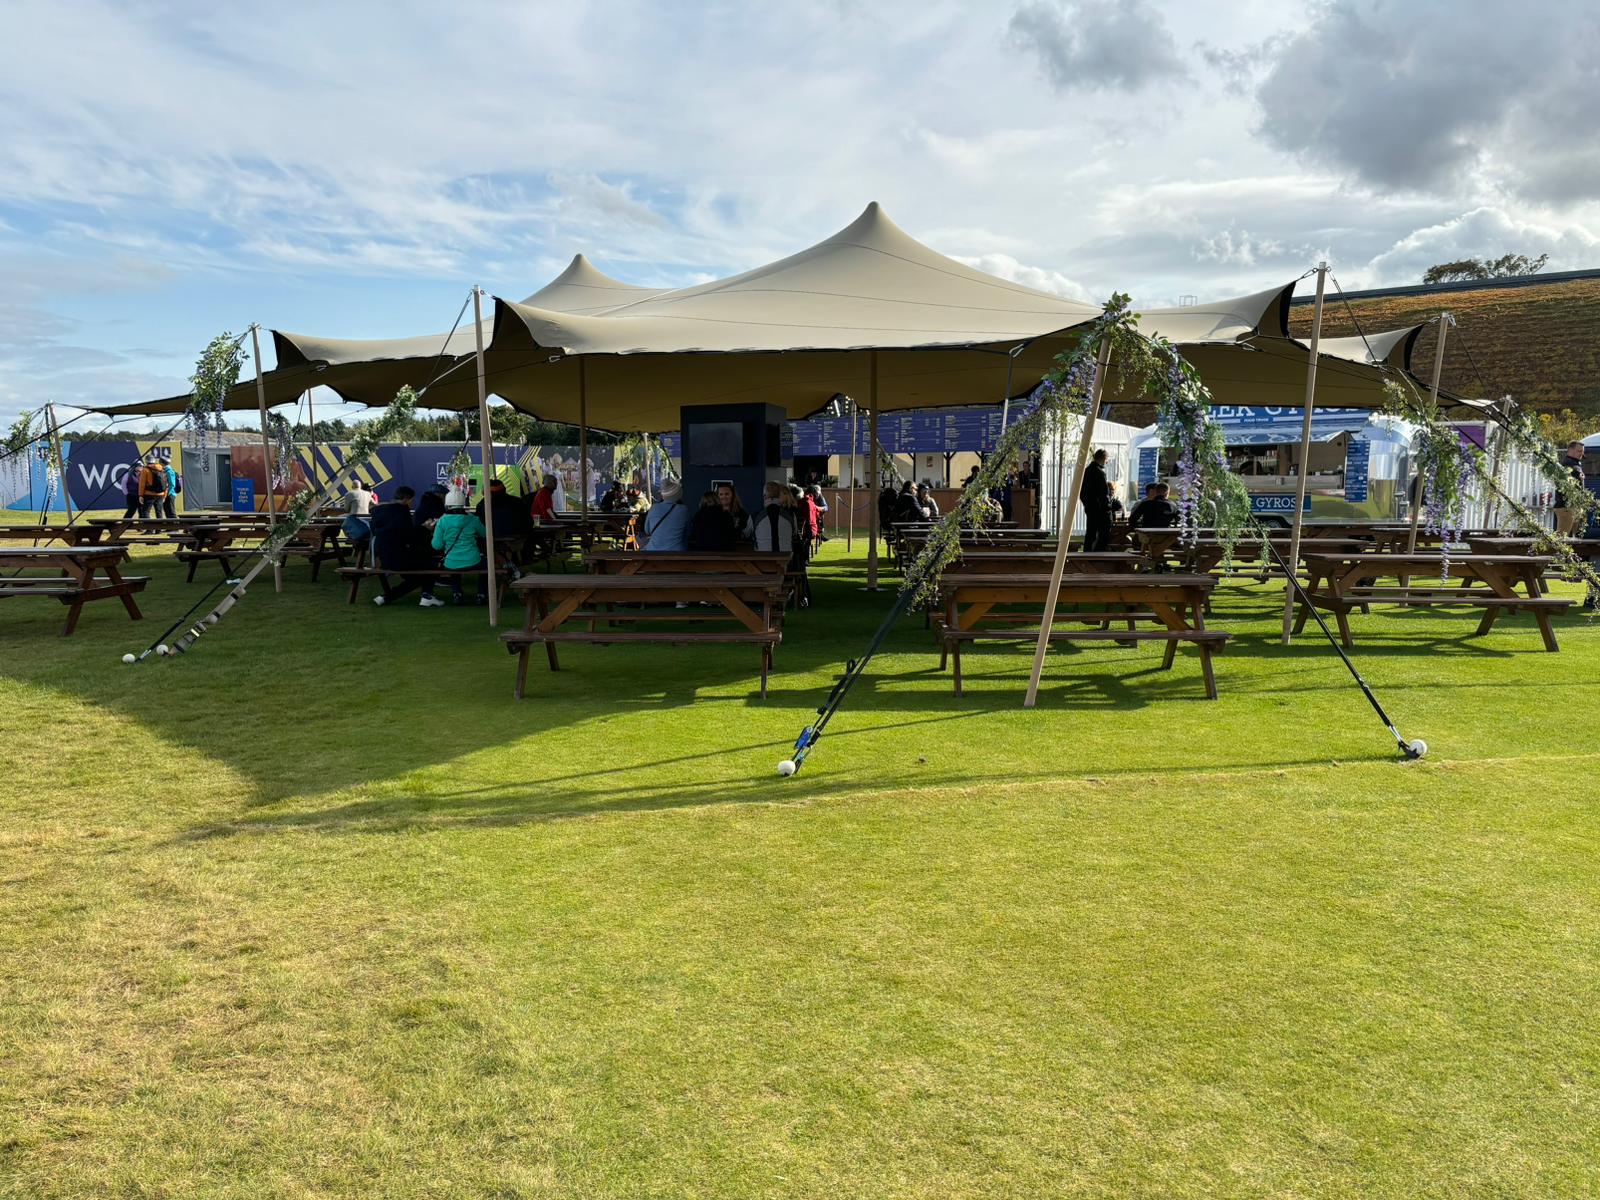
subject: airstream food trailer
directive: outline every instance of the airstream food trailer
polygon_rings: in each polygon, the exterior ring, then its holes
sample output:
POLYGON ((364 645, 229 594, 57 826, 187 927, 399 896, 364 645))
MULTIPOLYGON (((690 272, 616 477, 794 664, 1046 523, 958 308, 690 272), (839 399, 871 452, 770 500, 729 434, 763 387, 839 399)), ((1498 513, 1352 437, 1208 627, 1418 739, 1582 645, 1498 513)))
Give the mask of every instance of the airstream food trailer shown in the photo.
MULTIPOLYGON (((1213 419, 1222 427, 1230 470, 1241 478, 1250 494, 1252 510, 1265 524, 1290 524, 1301 472, 1307 471, 1306 521, 1397 520, 1407 514, 1405 500, 1413 427, 1403 420, 1366 409, 1328 408, 1314 410, 1309 463, 1300 463, 1303 409, 1284 407, 1219 406, 1212 409, 1213 419)), ((1177 452, 1161 445, 1157 426, 1142 428, 1130 444, 1137 500, 1147 483, 1163 480, 1177 488, 1177 452)))

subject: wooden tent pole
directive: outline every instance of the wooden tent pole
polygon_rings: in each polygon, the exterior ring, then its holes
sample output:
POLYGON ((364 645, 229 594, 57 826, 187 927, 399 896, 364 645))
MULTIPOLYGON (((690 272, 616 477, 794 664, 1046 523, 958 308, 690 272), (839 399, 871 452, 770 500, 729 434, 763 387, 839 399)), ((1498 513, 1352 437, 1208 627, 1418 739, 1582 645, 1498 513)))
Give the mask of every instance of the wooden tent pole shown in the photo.
POLYGON ((494 532, 493 506, 490 498, 489 483, 497 474, 493 453, 492 435, 487 396, 486 377, 481 300, 483 293, 481 287, 473 288, 477 379, 483 488, 482 493, 486 547, 486 579, 489 623, 492 628, 498 624, 498 593, 496 573, 496 550, 494 532))
MULTIPOLYGON (((1298 468, 1296 502, 1291 518, 1290 552, 1283 565, 1288 572, 1298 572, 1300 546, 1308 482, 1315 389, 1328 265, 1322 261, 1316 269, 1317 281, 1312 330, 1309 345, 1306 390, 1303 409, 1301 446, 1298 468)), ((1291 642, 1295 591, 1292 580, 1286 579, 1281 635, 1282 643, 1287 646, 1291 642)))
POLYGON ((857 462, 858 410, 852 397, 849 402, 852 430, 849 475, 850 473, 848 525, 847 526, 847 553, 853 550, 853 538, 855 518, 857 462))
POLYGON ((869 540, 867 567, 867 590, 876 591, 878 586, 879 516, 878 509, 879 477, 878 420, 879 411, 877 351, 869 351, 869 444, 868 448, 869 540))
POLYGON ((581 356, 578 358, 580 434, 579 442, 580 456, 579 472, 580 484, 580 520, 587 526, 589 494, 592 485, 589 479, 586 392, 586 358, 581 356))
POLYGON ((308 389, 304 393, 307 405, 311 471, 311 476, 313 484, 317 481, 320 473, 320 465, 314 408, 314 387, 308 389))
POLYGON ((1035 706, 1045 656, 1055 617, 1059 592, 1071 538, 1071 529, 1092 445, 1092 439, 1104 390, 1111 352, 1111 337, 1105 334, 1099 348, 1097 368, 1083 425, 1078 452, 1064 515, 1057 523, 1058 544, 1043 612, 1028 689, 1024 701, 1024 707, 1031 708, 1035 706))
MULTIPOLYGON (((1447 329, 1454 320, 1448 312, 1441 312, 1438 321, 1438 337, 1430 387, 1430 398, 1432 403, 1436 408, 1444 357, 1447 329)), ((1407 553, 1415 553, 1421 511, 1423 506, 1423 491, 1419 472, 1415 502, 1412 507, 1407 546, 1407 553)))
MULTIPOLYGON (((1490 435, 1495 437, 1490 466, 1490 476, 1496 486, 1490 493, 1485 519, 1485 526, 1490 529, 1497 528, 1499 500, 1499 475, 1506 436, 1503 430, 1494 428, 1491 421, 1490 435)), ((1510 420, 1510 397, 1506 396, 1492 405, 1491 411, 1498 410, 1503 420, 1510 420)))
MULTIPOLYGON (((267 407, 258 331, 260 326, 252 324, 250 330, 256 370, 256 383, 264 466, 266 505, 269 518, 269 536, 276 530, 276 508, 272 478, 273 474, 267 407)), ((273 555, 273 569, 275 590, 281 593, 283 589, 282 565, 278 555, 273 555)))

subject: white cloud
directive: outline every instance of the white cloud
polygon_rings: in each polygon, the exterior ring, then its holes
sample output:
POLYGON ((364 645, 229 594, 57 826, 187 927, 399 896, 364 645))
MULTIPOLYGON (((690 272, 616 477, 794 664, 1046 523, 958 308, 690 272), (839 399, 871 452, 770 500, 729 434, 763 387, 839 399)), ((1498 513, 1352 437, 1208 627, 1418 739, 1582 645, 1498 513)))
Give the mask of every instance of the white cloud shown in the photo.
POLYGON ((1428 266, 1469 258, 1495 258, 1508 253, 1523 253, 1533 257, 1550 254, 1549 271, 1593 266, 1600 258, 1600 239, 1581 226, 1547 224, 1515 218, 1500 209, 1481 207, 1445 221, 1413 231, 1376 256, 1347 282, 1361 286, 1380 286, 1420 282, 1428 266))
POLYGON ((1090 301, 1094 299, 1086 288, 1062 273, 1022 263, 1010 255, 1001 253, 990 253, 977 256, 952 256, 959 262, 989 274, 1036 289, 1075 299, 1090 301))

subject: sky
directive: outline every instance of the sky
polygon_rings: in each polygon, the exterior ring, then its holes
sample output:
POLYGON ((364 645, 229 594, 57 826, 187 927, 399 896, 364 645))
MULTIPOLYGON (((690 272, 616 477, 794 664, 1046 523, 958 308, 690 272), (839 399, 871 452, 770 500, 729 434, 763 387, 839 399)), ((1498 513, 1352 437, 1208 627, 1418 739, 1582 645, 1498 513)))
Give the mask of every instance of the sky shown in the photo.
MULTIPOLYGON (((253 4, 0 0, 0 355, 0 422, 42 404, 122 403, 185 392, 195 357, 214 334, 250 325, 337 337, 396 337, 448 329, 473 285, 515 299, 537 290, 581 250, 602 270, 630 282, 669 287, 729 275, 800 249, 845 226, 873 199, 913 236, 976 267, 1044 289, 1098 301, 1118 289, 1151 306, 1251 292, 1295 278, 1325 258, 1346 290, 1418 281, 1429 264, 1470 256, 1549 253, 1549 270, 1600 267, 1600 5, 1588 0, 1115 0, 612 2, 253 4)), ((341 411, 323 391, 318 417, 341 411)))

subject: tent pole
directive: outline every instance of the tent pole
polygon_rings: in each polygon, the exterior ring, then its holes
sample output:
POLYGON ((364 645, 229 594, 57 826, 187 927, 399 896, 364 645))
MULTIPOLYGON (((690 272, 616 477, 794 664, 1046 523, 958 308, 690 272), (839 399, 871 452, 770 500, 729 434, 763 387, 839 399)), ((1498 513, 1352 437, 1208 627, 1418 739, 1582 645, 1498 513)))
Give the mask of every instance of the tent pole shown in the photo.
MULTIPOLYGON (((1439 318, 1438 338, 1430 387, 1430 400, 1436 408, 1445 349, 1447 329, 1452 322, 1449 312, 1441 312, 1439 318)), ((1415 553, 1421 511, 1423 506, 1422 486, 1419 473, 1416 499, 1412 507, 1407 547, 1407 553, 1415 553)))
POLYGON ((1097 368, 1085 417, 1066 507, 1066 516, 1058 521, 1057 533, 1058 543, 1045 603, 1024 707, 1031 708, 1035 706, 1042 670, 1057 607, 1057 602, 1071 537, 1071 524, 1076 512, 1108 369, 1112 345, 1109 333, 1104 335, 1099 347, 1097 368))
POLYGON ((879 408, 877 351, 869 351, 869 445, 868 449, 869 537, 867 568, 867 590, 876 592, 878 584, 879 553, 878 484, 879 467, 878 422, 879 408))
POLYGON ((314 388, 310 388, 304 393, 307 404, 310 451, 311 475, 312 483, 317 483, 320 472, 317 435, 315 426, 314 403, 314 388))
POLYGON ((492 436, 487 397, 486 376, 481 305, 482 288, 475 286, 473 292, 477 377, 483 488, 482 494, 486 547, 486 577, 489 625, 495 628, 498 618, 498 593, 496 573, 493 507, 490 499, 489 482, 498 475, 493 452, 492 436))
MULTIPOLYGON (((1285 562, 1286 570, 1293 572, 1299 570, 1299 553, 1308 480, 1308 470, 1311 445, 1315 387, 1328 267, 1326 262, 1321 262, 1316 269, 1317 283, 1312 329, 1309 346, 1306 390, 1303 411, 1300 457, 1297 474, 1297 492, 1295 506, 1291 519, 1291 537, 1290 552, 1285 562)), ((1286 580, 1281 636, 1283 645, 1291 644, 1295 590, 1292 581, 1286 580)))
POLYGON ((580 488, 580 519, 587 528, 589 495, 592 484, 589 478, 586 394, 586 357, 579 356, 579 413, 580 417, 579 434, 580 462, 579 466, 580 488))
POLYGON ((53 403, 45 405, 55 459, 60 467, 59 482, 69 525, 74 521, 70 490, 70 484, 66 461, 63 455, 59 429, 53 403))
MULTIPOLYGON (((256 385, 263 452, 265 493, 266 505, 269 518, 269 535, 276 530, 276 508, 272 478, 273 473, 265 391, 259 342, 258 325, 252 324, 250 329, 256 369, 256 385)), ((283 592, 282 568, 280 559, 275 554, 273 561, 274 585, 277 592, 283 592)))
POLYGON ((849 472, 850 476, 848 523, 847 528, 847 552, 853 550, 854 517, 856 500, 858 414, 856 405, 852 397, 850 401, 850 418, 852 425, 851 447, 849 472))

